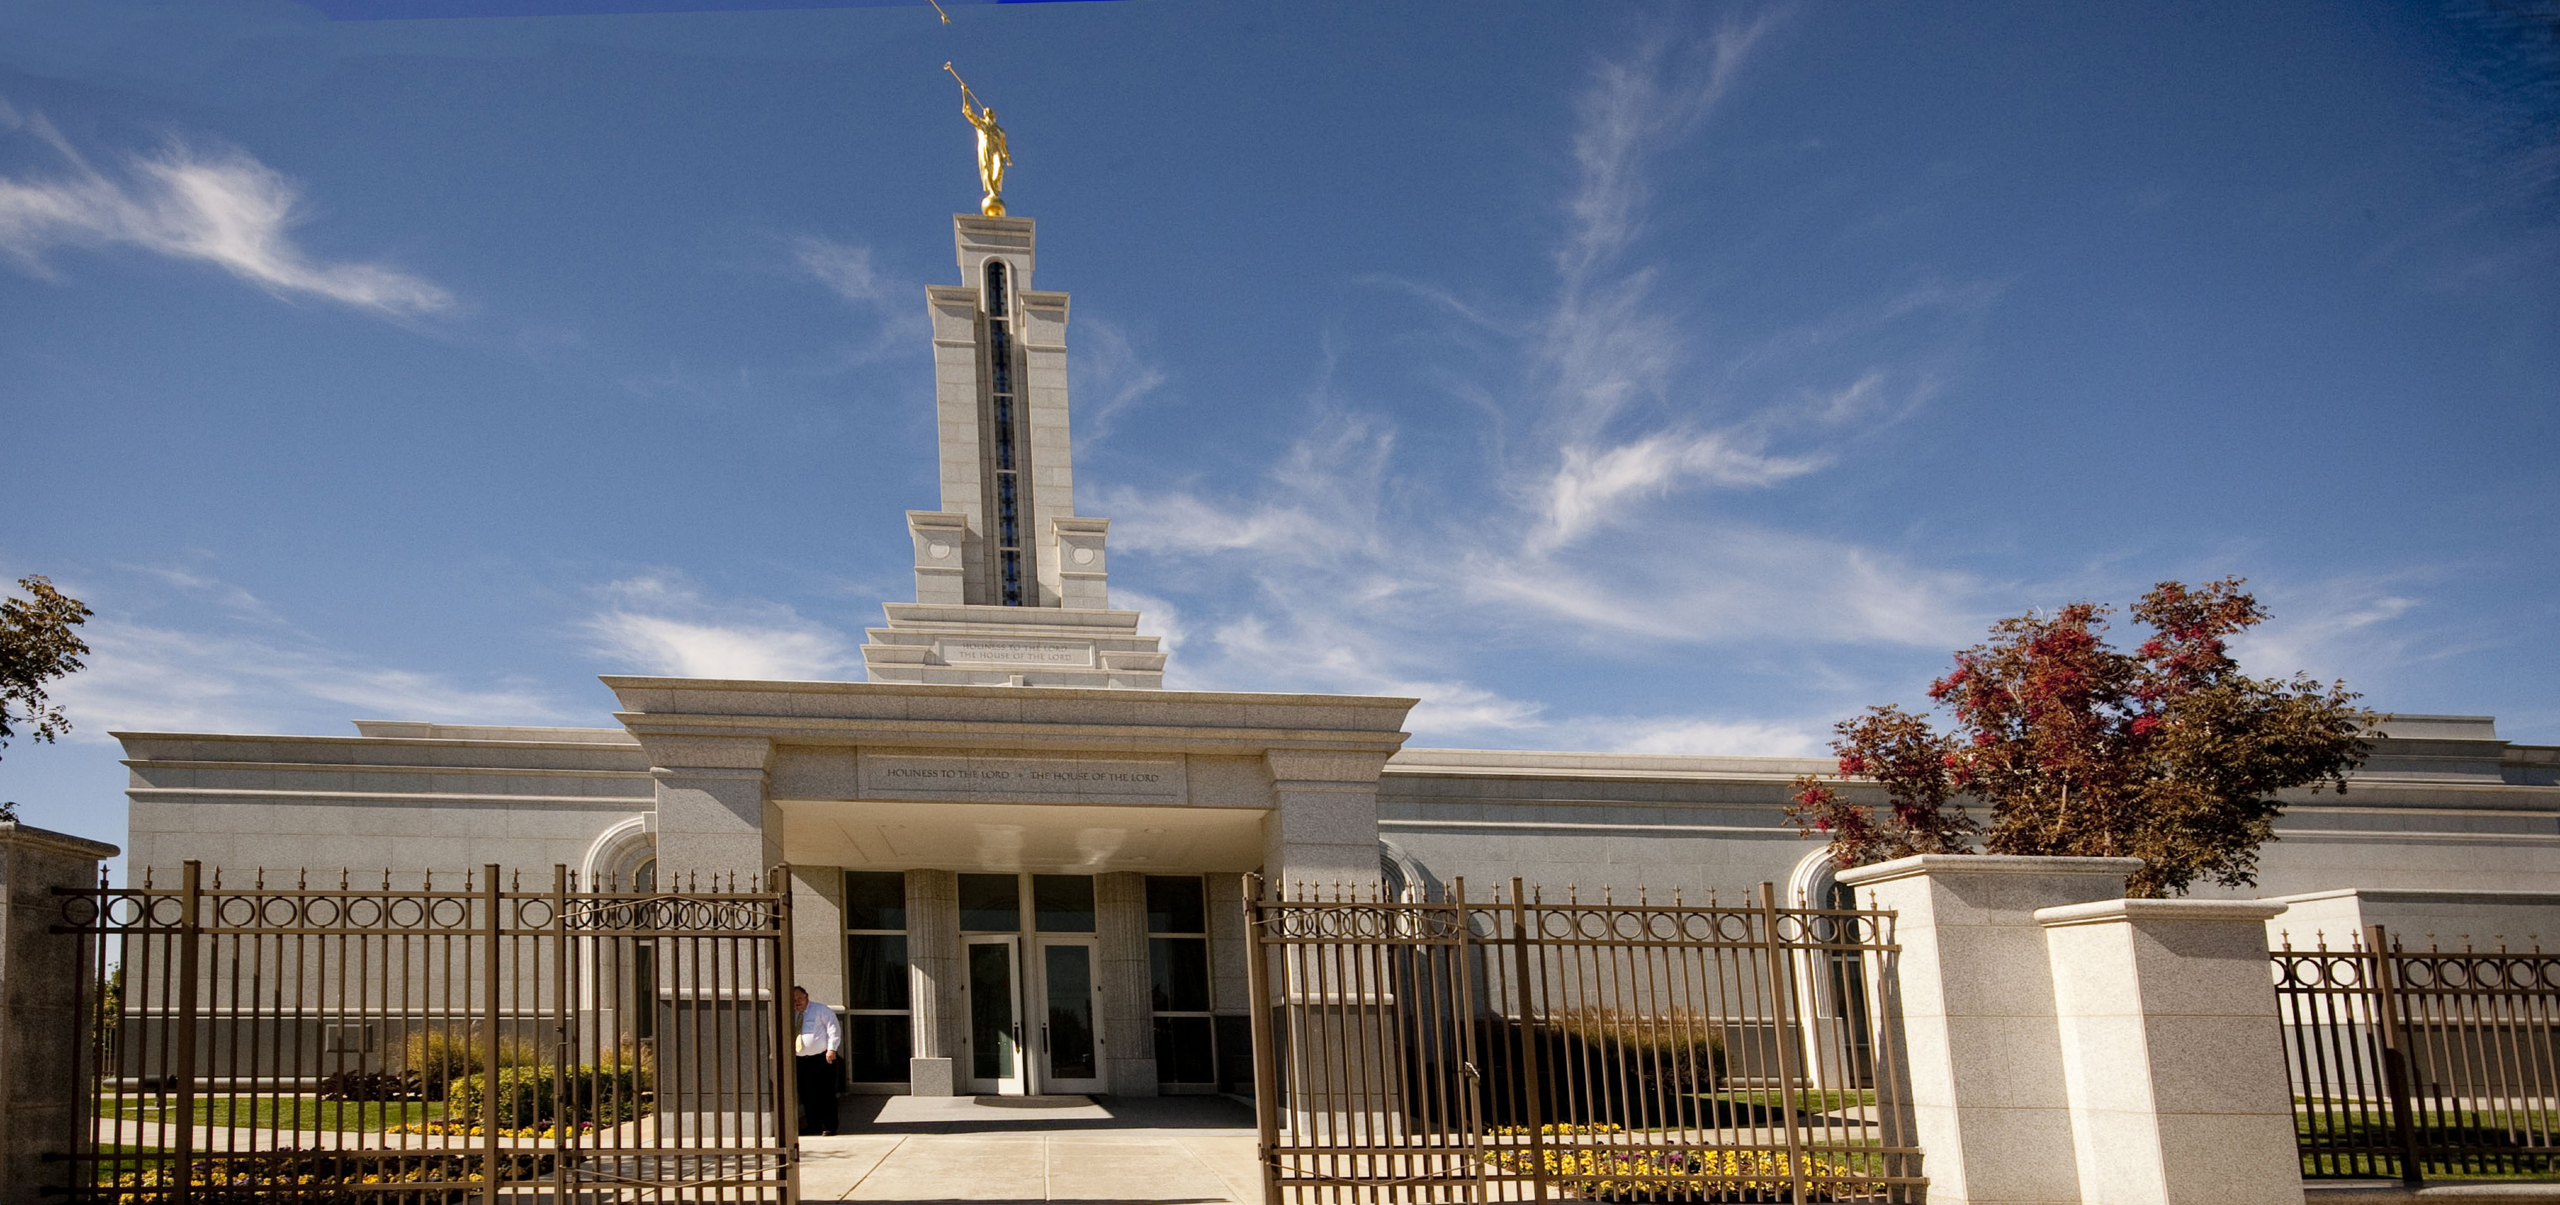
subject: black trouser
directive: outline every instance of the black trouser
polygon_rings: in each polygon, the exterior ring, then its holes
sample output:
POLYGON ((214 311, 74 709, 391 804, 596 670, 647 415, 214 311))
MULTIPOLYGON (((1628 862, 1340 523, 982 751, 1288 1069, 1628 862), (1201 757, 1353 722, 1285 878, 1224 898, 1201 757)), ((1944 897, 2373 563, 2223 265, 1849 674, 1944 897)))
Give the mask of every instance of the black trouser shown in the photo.
POLYGON ((796 1088, 800 1113, 799 1134, 833 1133, 838 1127, 838 1077, 836 1065, 821 1054, 796 1057, 796 1088))

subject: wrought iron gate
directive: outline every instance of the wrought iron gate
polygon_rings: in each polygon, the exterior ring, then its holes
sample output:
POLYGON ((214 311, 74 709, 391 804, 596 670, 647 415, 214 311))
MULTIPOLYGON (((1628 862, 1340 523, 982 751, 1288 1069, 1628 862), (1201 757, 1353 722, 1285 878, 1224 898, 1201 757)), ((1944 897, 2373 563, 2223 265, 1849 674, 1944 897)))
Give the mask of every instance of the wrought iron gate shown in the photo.
POLYGON ((1246 908, 1260 1151, 1267 1200, 1380 1201, 1642 1200, 1713 1201, 1915 1200, 1922 1184, 1897 1034, 1868 1003, 1892 974, 1891 913, 1851 908, 1780 907, 1769 884, 1752 906, 1542 901, 1517 882, 1490 902, 1468 900, 1463 880, 1443 899, 1268 894, 1258 878, 1247 881, 1246 908))
POLYGON ((63 891, 64 931, 88 936, 96 951, 93 1118, 73 1159, 92 1198, 201 1205, 235 1202, 499 1201, 791 1200, 796 1147, 791 1056, 789 896, 783 872, 743 890, 622 891, 617 883, 581 884, 562 866, 531 890, 493 865, 441 887, 431 875, 413 889, 268 883, 262 873, 244 884, 186 862, 181 883, 63 891))

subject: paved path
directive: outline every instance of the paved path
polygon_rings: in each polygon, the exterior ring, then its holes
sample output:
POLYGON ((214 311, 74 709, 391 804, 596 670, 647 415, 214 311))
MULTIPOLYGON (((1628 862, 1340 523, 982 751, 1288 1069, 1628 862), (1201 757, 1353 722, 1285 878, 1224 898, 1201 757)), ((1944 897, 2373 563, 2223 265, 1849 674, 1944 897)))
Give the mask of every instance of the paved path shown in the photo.
POLYGON ((848 1098, 844 1135, 803 1138, 802 1194, 809 1200, 1012 1203, 1048 1202, 1123 1203, 1127 1205, 1258 1205, 1260 1197, 1251 1110, 1224 1097, 1105 1098, 848 1098))

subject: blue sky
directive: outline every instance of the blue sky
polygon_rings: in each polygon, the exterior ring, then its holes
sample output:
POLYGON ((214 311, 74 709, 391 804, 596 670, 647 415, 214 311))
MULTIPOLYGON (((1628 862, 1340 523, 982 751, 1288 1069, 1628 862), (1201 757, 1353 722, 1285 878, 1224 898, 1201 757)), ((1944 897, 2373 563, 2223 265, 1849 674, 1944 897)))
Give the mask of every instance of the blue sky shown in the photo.
POLYGON ((2548 76, 2472 5, 1105 3, 852 7, 644 13, 676 4, 14 2, 0 4, 0 434, 9 470, 0 574, 44 573, 94 606, 92 667, 61 686, 75 736, 0 752, 0 790, 37 823, 120 840, 123 784, 110 729, 348 733, 352 717, 604 724, 603 672, 858 678, 861 630, 911 590, 902 510, 935 506, 923 286, 955 281, 948 216, 975 203, 969 136, 941 63, 955 61, 1011 132, 1013 213, 1041 220, 1040 287, 1071 291, 1081 511, 1113 517, 1114 591, 1174 647, 1170 686, 1418 694, 1417 744, 1669 752, 1810 753, 1840 716, 1919 692, 1993 617, 2084 598, 2123 603, 2157 580, 2247 575, 2277 616, 2244 654, 2255 671, 2343 678, 2383 710, 2495 714, 2510 739, 2558 743, 2560 147, 2548 76))

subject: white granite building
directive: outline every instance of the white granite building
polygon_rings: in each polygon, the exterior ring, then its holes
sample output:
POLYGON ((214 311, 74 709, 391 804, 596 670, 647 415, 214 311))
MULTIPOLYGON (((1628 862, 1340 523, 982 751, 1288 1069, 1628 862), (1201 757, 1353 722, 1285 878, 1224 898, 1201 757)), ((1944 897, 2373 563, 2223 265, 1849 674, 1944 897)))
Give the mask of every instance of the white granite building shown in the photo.
MULTIPOLYGON (((1247 1074, 1237 876, 1418 885, 1507 883, 1697 898, 1775 881, 1818 899, 1834 887, 1819 852, 1779 821, 1790 778, 1832 770, 1827 760, 1404 749, 1407 698, 1163 691, 1166 655, 1108 595, 1107 520, 1075 514, 1066 367, 1067 294, 1033 291, 1034 222, 969 214, 954 219, 961 285, 931 288, 941 509, 909 512, 917 592, 868 633, 865 682, 759 682, 610 676, 619 728, 557 729, 358 720, 352 737, 129 733, 132 876, 170 873, 186 858, 230 870, 380 868, 406 881, 491 863, 645 883, 793 868, 798 978, 850 1014, 855 1078, 874 1089, 923 1093, 1211 1091, 1247 1074)), ((2509 745, 2486 717, 2397 717, 2347 795, 2306 797, 2286 815, 2261 869, 2263 893, 2301 895, 2304 923, 2351 926, 2405 916, 2444 932, 2560 940, 2560 748, 2509 745)))

